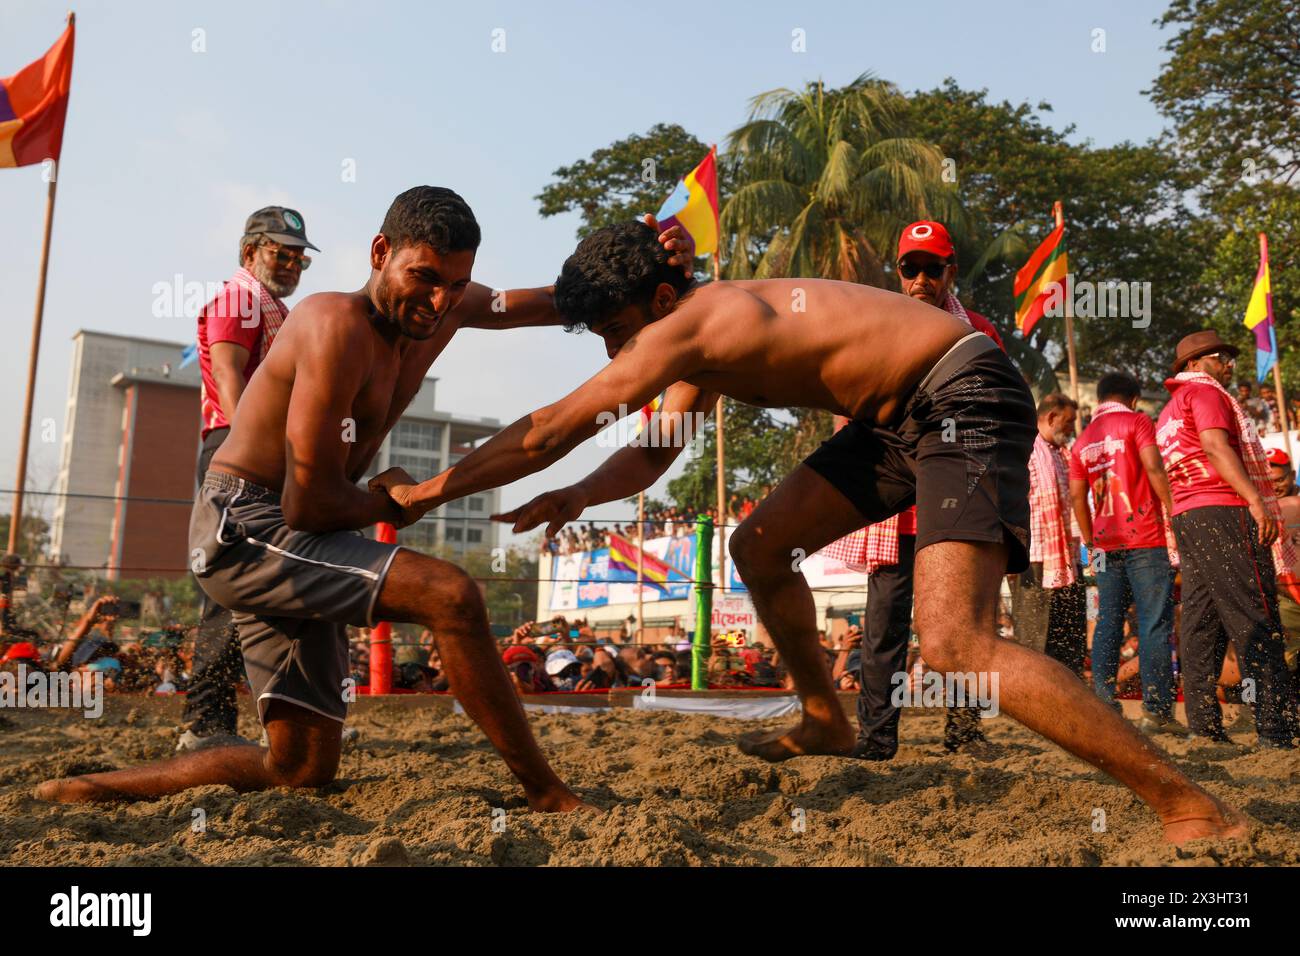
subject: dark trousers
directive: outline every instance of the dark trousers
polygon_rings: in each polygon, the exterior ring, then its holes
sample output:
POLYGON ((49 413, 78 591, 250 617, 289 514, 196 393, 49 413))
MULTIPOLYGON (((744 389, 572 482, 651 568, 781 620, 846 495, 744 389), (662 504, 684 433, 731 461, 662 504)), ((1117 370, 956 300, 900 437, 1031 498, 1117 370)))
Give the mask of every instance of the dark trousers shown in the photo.
MULTIPOLYGON (((203 601, 195 644, 191 679, 186 696, 183 719, 194 733, 200 736, 236 733, 237 717, 236 689, 244 677, 243 661, 237 631, 230 612, 207 597, 200 588, 203 601)), ((202 442, 197 466, 197 483, 201 484, 214 454, 228 435, 229 428, 213 430, 202 442)))
POLYGON ((1173 525, 1182 559, 1182 615, 1179 653, 1189 727, 1195 734, 1214 737, 1223 735, 1222 716, 1216 692, 1229 638, 1235 643, 1243 677, 1253 683, 1255 719, 1260 738, 1278 742, 1289 741, 1296 733, 1296 703, 1290 675, 1285 666, 1283 631, 1279 615, 1274 563, 1270 549, 1259 544, 1257 526, 1246 507, 1211 506, 1191 509, 1173 518, 1173 525))
POLYGON ((1063 664, 1081 678, 1086 654, 1086 589, 1082 583, 1051 589, 1042 588, 1042 562, 1034 562, 1029 569, 1011 583, 1012 611, 1017 642, 1043 652, 1063 664))
MULTIPOLYGON (((869 576, 865 634, 860 652, 859 691, 857 706, 860 740, 869 742, 876 749, 892 753, 897 750, 900 710, 890 702, 899 675, 906 677, 908 649, 911 628, 916 537, 912 535, 899 535, 899 564, 879 568, 869 576)), ((979 728, 979 708, 953 707, 948 710, 948 721, 956 721, 964 734, 979 728)))
POLYGON ((860 653, 859 693, 857 703, 860 740, 868 741, 878 749, 892 752, 897 750, 900 710, 891 703, 895 674, 905 674, 912 610, 916 538, 912 535, 899 535, 899 564, 877 568, 869 577, 864 635, 860 653))

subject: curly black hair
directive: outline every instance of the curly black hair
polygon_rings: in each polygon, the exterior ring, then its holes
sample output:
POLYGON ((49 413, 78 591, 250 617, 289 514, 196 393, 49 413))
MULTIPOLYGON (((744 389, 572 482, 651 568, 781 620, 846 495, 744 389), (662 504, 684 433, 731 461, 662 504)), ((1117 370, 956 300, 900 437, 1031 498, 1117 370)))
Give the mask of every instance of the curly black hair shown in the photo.
POLYGON ((453 191, 444 187, 418 186, 407 190, 397 196, 386 213, 380 232, 386 237, 394 250, 406 245, 418 243, 428 244, 439 255, 455 251, 477 250, 481 240, 480 228, 472 211, 463 198, 453 191))
POLYGON ((564 264, 555 285, 555 306, 565 322, 565 331, 581 331, 616 314, 630 304, 647 305, 660 283, 667 283, 681 295, 695 283, 682 269, 668 264, 671 254, 659 243, 656 232, 641 222, 630 222, 601 228, 583 240, 564 264))

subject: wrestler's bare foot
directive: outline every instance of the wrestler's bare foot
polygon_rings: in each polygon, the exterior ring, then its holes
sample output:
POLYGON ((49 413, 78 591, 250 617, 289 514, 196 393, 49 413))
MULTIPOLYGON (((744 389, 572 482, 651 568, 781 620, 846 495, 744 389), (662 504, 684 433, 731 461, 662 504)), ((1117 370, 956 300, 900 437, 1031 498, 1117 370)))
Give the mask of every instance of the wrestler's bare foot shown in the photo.
POLYGON ((34 796, 38 799, 49 802, 68 803, 78 803, 97 802, 122 799, 126 798, 90 781, 84 777, 72 777, 46 781, 35 787, 34 796))
POLYGON ((534 812, 561 813, 578 811, 599 814, 604 813, 601 809, 586 803, 568 789, 565 788, 527 796, 530 809, 534 812))
POLYGON ((1169 813, 1162 818, 1166 841, 1177 845, 1191 840, 1205 838, 1239 840, 1246 840, 1250 834, 1249 822, 1244 816, 1206 793, 1204 800, 1169 813))
POLYGON ((741 751, 771 762, 777 762, 801 755, 822 755, 847 756, 852 753, 856 740, 856 735, 849 723, 826 725, 805 721, 788 731, 756 732, 740 736, 737 745, 741 751))

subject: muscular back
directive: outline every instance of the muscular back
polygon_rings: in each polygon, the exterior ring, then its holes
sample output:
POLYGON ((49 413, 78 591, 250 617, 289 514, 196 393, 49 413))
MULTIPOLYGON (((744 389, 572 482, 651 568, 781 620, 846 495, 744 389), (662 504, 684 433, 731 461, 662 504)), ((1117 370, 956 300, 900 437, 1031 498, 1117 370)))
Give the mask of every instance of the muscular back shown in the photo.
POLYGON ((455 321, 447 319, 430 339, 419 341, 380 331, 365 293, 323 293, 307 297, 289 314, 266 358, 253 375, 239 403, 230 434, 210 466, 278 491, 284 488, 287 469, 329 468, 335 480, 358 481, 384 438, 417 393, 426 372, 455 332, 455 321))
POLYGON ((972 329, 946 312, 903 295, 852 283, 805 278, 720 282, 692 293, 673 313, 653 325, 665 325, 659 332, 692 336, 699 351, 696 372, 682 376, 691 384, 754 405, 820 408, 860 420, 886 425, 901 411, 901 404, 944 352, 972 329))

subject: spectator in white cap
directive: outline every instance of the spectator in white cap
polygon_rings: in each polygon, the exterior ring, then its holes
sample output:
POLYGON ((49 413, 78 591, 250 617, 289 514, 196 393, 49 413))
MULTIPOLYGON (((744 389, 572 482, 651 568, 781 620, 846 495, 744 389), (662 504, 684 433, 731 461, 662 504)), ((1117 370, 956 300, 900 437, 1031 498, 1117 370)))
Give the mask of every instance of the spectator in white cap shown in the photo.
POLYGON ((545 669, 558 690, 574 690, 581 677, 581 663, 577 657, 572 651, 565 649, 560 649, 552 652, 546 657, 545 669))

